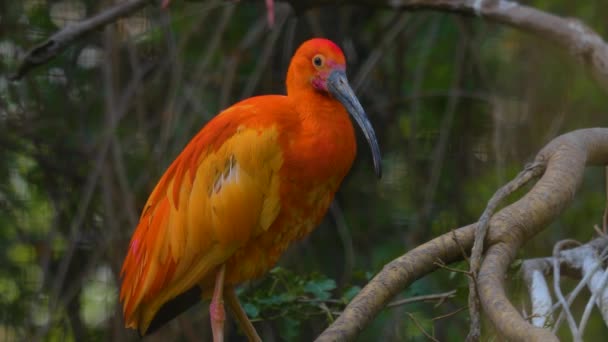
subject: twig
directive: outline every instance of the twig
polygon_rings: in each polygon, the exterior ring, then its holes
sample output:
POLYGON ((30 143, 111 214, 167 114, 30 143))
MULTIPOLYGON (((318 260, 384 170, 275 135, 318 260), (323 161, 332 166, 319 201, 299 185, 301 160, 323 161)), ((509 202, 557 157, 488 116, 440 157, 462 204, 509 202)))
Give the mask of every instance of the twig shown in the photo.
POLYGON ((353 269, 355 262, 355 256, 352 237, 339 203, 335 199, 330 206, 330 212, 334 220, 336 228, 344 249, 344 259, 343 275, 342 273, 340 284, 345 284, 349 282, 352 276, 353 269))
POLYGON ((35 67, 46 63, 64 50, 71 44, 85 35, 136 11, 148 4, 150 0, 127 0, 103 11, 94 16, 74 24, 68 25, 55 33, 45 41, 37 45, 27 52, 20 66, 18 67, 17 72, 9 77, 12 80, 19 80, 28 72, 35 67))
POLYGON ((416 302, 425 301, 431 301, 436 300, 443 301, 448 298, 453 298, 458 290, 453 290, 447 292, 436 294, 424 295, 407 298, 391 302, 386 306, 387 308, 399 306, 416 302))
MULTIPOLYGON (((567 301, 567 305, 570 306, 575 299, 585 286, 591 277, 602 265, 598 263, 588 272, 584 274, 581 280, 577 285, 574 290, 572 290, 568 296, 567 301)), ((563 310, 558 317, 553 327, 552 331, 555 333, 559 328, 564 316, 563 310)), ((566 251, 562 251, 560 255, 564 258, 568 257, 564 254, 570 253, 574 253, 576 249, 571 249, 566 251)), ((558 309, 561 305, 559 302, 554 304, 551 310, 554 311, 558 309)), ((596 239, 591 242, 585 245, 593 245, 596 249, 595 242, 599 239, 596 239)), ((608 247, 606 247, 600 256, 604 255, 604 252, 608 251, 608 247)), ((553 258, 550 259, 553 260, 553 258)))
MULTIPOLYGON (((436 43, 440 26, 440 20, 434 19, 427 32, 421 37, 422 41, 421 45, 418 49, 416 58, 417 62, 413 70, 415 70, 411 84, 411 94, 414 99, 411 103, 407 110, 411 113, 409 128, 410 136, 415 138, 418 134, 419 117, 421 110, 422 102, 418 96, 422 91, 424 80, 428 71, 429 57, 436 43)), ((414 138, 408 142, 408 158, 407 162, 413 166, 416 162, 415 157, 418 150, 418 139, 414 138)), ((421 229, 421 214, 414 215, 413 229, 421 229)))
MULTIPOLYGON (((172 133, 175 129, 175 123, 180 122, 181 116, 186 112, 185 108, 190 105, 194 108, 193 112, 208 112, 197 105, 199 104, 192 99, 199 99, 199 93, 195 91, 190 91, 184 92, 182 101, 176 104, 174 102, 177 97, 177 92, 181 89, 179 85, 183 82, 182 78, 184 75, 182 66, 177 63, 171 82, 171 100, 166 102, 165 112, 168 117, 162 127, 159 140, 155 152, 159 159, 169 151, 176 150, 169 147, 170 139, 172 133)), ((210 81, 210 74, 208 67, 217 51, 222 41, 222 37, 226 30, 234 14, 235 8, 234 4, 223 7, 222 13, 215 25, 215 30, 213 35, 206 45, 205 53, 193 69, 189 70, 188 74, 194 81, 191 85, 191 89, 198 89, 203 87, 206 83, 210 81)), ((185 39, 179 44, 178 53, 182 51, 185 47, 187 40, 185 39)), ((205 15, 199 21, 195 27, 199 25, 203 25, 209 12, 205 11, 205 15)), ((180 147, 187 142, 176 139, 173 144, 180 147)), ((199 120, 201 119, 195 116, 191 118, 199 120)), ((213 3, 209 5, 214 6, 217 4, 213 3)))
POLYGON ((481 263, 484 242, 489 226, 490 219, 501 202, 511 194, 519 189, 533 179, 541 175, 545 171, 546 163, 538 159, 526 166, 524 170, 518 174, 515 178, 495 192, 495 193, 489 201, 479 220, 475 235, 475 239, 470 260, 470 272, 472 277, 469 281, 469 310, 471 317, 470 331, 467 337, 467 341, 478 341, 480 334, 480 304, 476 286, 477 276, 481 263))
MULTIPOLYGON (((430 174, 427 185, 424 190, 423 201, 421 213, 422 222, 427 222, 432 211, 437 190, 442 172, 445 159, 445 155, 450 142, 450 137, 457 108, 460 102, 460 97, 456 96, 449 96, 444 109, 444 113, 439 130, 439 136, 432 153, 431 159, 433 162, 430 168, 430 174)), ((467 45, 468 38, 465 31, 461 29, 459 31, 459 41, 454 55, 453 64, 453 73, 449 89, 458 89, 462 84, 463 76, 466 63, 466 58, 468 50, 467 45)), ((462 25, 461 20, 458 21, 460 29, 462 25)))
POLYGON ((608 236, 604 231, 604 230, 600 228, 596 223, 593 227, 593 228, 598 235, 598 236, 603 237, 608 237, 608 236))
POLYGON ((532 307, 532 314, 527 318, 531 318, 531 322, 534 326, 541 327, 545 327, 548 322, 553 322, 552 313, 552 299, 548 285, 541 267, 533 267, 539 264, 529 260, 522 265, 522 269, 529 293, 532 307))
POLYGON ((606 166, 605 169, 605 183, 606 203, 605 210, 603 216, 603 231, 604 235, 608 234, 608 166, 606 166))
POLYGON ((461 252, 463 259, 467 264, 470 268, 470 262, 468 254, 466 253, 464 248, 458 239, 454 229, 451 230, 452 234, 452 238, 455 242, 459 248, 461 252))
POLYGON ((384 55, 386 49, 390 48, 394 45, 394 41, 398 36, 406 27, 411 18, 410 13, 404 12, 397 16, 397 20, 388 27, 386 31, 382 35, 382 39, 369 54, 368 56, 359 69, 352 82, 352 88, 356 91, 363 85, 365 81, 369 80, 369 74, 377 63, 384 55))
POLYGON ((432 318, 433 321, 435 321, 450 317, 459 313, 463 311, 468 309, 468 307, 466 306, 464 306, 462 307, 447 314, 446 314, 432 318))
MULTIPOLYGON (((483 6, 474 6, 477 1, 465 0, 378 0, 374 1, 364 0, 353 0, 348 3, 354 5, 359 4, 363 5, 372 3, 377 6, 386 6, 391 8, 410 11, 433 10, 468 15, 477 15, 489 21, 513 27, 535 35, 540 38, 554 42, 577 59, 583 65, 587 66, 592 70, 591 75, 597 79, 604 88, 608 90, 608 45, 604 41, 601 36, 577 19, 560 17, 514 1, 504 0, 485 1, 483 6)), ((285 0, 291 3, 298 12, 325 4, 328 0, 285 0)))
POLYGON ((326 304, 326 303, 323 302, 319 304, 319 308, 325 313, 327 317, 329 322, 333 322, 335 319, 332 312, 326 304))
POLYGON ((258 84, 264 71, 271 61, 271 56, 275 49, 275 46, 282 31, 283 26, 287 20, 291 12, 291 8, 285 4, 281 4, 281 6, 277 6, 276 11, 277 20, 276 24, 267 36, 263 45, 262 50, 255 67, 251 73, 240 95, 240 98, 245 98, 253 95, 256 87, 258 84))
MULTIPOLYGON (((427 295, 422 295, 403 299, 394 301, 386 305, 387 308, 390 308, 400 306, 417 302, 432 301, 438 301, 439 304, 444 302, 447 299, 455 297, 457 290, 452 290, 447 292, 427 295)), ((298 298, 296 302, 303 303, 318 303, 319 307, 325 312, 330 312, 327 306, 327 303, 334 304, 344 304, 343 300, 331 299, 326 299, 324 300, 316 298, 311 299, 305 298, 298 298)), ((333 312, 331 313, 339 315, 342 312, 333 312)))
POLYGON ((440 342, 436 338, 426 332, 425 330, 420 324, 414 316, 414 315, 408 312, 406 312, 406 316, 407 314, 408 316, 418 328, 428 339, 436 342, 440 342))
MULTIPOLYGON (((589 289, 591 290, 592 294, 586 306, 578 328, 581 336, 583 335, 590 314, 597 297, 598 302, 597 304, 599 309, 605 318, 605 311, 606 309, 604 304, 605 296, 603 295, 604 291, 607 291, 606 286, 608 282, 608 270, 605 270, 604 273, 598 283, 595 291, 592 289, 591 282, 589 282, 589 289)), ((601 261, 599 259, 595 265, 601 265, 601 261)), ((595 274, 595 271, 588 273, 595 274)), ((605 321, 607 325, 608 321, 605 321)))
POLYGON ((344 304, 344 302, 343 300, 335 299, 328 299, 310 298, 312 299, 306 298, 299 298, 298 297, 297 302, 302 303, 323 303, 340 304, 344 304))
POLYGON ((468 276, 472 276, 471 275, 470 271, 468 271, 451 267, 447 266, 441 259, 437 259, 439 260, 432 263, 440 268, 442 268, 452 272, 460 273, 468 276))
POLYGON ((582 341, 580 334, 575 321, 570 311, 569 306, 566 301, 561 290, 560 283, 560 267, 559 265, 560 253, 566 244, 577 243, 576 241, 572 240, 563 240, 555 244, 553 251, 553 268, 554 290, 555 294, 558 299, 567 318, 568 322, 574 341, 582 341))
MULTIPOLYGON (((585 308, 579 327, 580 335, 582 336, 594 303, 597 305, 606 325, 608 325, 608 292, 605 291, 605 286, 608 279, 608 272, 602 269, 604 258, 608 252, 608 247, 604 248, 601 253, 598 253, 598 248, 590 243, 572 251, 568 251, 567 255, 562 254, 564 258, 580 267, 581 271, 585 277, 585 280, 580 282, 586 284, 592 295, 585 308)), ((598 241, 605 241, 603 238, 598 241)))

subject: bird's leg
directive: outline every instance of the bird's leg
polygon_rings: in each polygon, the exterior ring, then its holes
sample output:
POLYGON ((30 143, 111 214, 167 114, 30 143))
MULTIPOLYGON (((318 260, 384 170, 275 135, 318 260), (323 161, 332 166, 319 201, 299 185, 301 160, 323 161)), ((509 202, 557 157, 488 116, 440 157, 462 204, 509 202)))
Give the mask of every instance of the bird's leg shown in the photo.
POLYGON ((224 329, 225 313, 223 299, 224 276, 225 272, 225 266, 223 263, 216 276, 214 291, 210 305, 210 316, 213 338, 213 342, 223 342, 224 338, 224 329))
POLYGON ((262 341, 257 332, 255 328, 249 319, 247 315, 243 309, 239 301, 234 288, 227 288, 224 294, 224 297, 237 320, 239 325, 246 335, 250 342, 260 342, 262 341))

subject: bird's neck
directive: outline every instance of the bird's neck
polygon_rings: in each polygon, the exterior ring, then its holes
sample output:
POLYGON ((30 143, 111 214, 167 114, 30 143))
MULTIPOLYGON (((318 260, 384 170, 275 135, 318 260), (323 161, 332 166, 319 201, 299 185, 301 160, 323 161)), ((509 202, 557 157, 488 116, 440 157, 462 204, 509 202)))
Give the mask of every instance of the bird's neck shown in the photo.
POLYGON ((308 171, 317 176, 331 177, 336 176, 341 179, 351 167, 356 151, 356 144, 353 126, 344 107, 336 100, 331 97, 317 92, 313 91, 293 98, 293 103, 300 118, 300 127, 298 139, 293 139, 302 161, 307 160, 305 168, 315 168, 308 171))
POLYGON ((288 96, 293 100, 292 102, 302 121, 317 122, 321 125, 347 124, 352 126, 348 117, 348 115, 342 104, 329 95, 313 90, 299 92, 293 95, 288 96))

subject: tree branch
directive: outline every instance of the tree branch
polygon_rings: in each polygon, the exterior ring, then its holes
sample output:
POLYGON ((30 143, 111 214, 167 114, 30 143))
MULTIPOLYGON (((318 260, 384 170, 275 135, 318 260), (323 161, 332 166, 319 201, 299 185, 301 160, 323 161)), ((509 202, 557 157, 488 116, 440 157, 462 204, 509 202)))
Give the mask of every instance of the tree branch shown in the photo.
POLYGON ((531 324, 537 327, 545 327, 549 323, 553 322, 552 309, 553 303, 549 288, 544 275, 543 271, 534 267, 537 263, 528 263, 528 268, 524 267, 526 265, 522 265, 523 272, 532 304, 531 324))
POLYGON ((481 320, 479 310, 480 303, 478 298, 476 282, 482 259, 482 255, 484 248, 484 241, 488 231, 491 218, 500 203, 507 197, 525 185, 530 181, 540 176, 545 171, 546 163, 538 161, 525 167, 523 171, 519 173, 517 177, 496 191, 488 203, 478 222, 475 236, 475 240, 472 249, 470 261, 470 269, 471 277, 469 281, 469 300, 468 304, 471 317, 470 331, 466 341, 478 341, 480 336, 481 320))
MULTIPOLYGON (((592 74, 604 88, 608 90, 608 46, 598 34, 577 19, 559 17, 528 6, 505 0, 485 0, 479 8, 479 2, 474 0, 350 0, 348 4, 376 7, 382 7, 408 11, 425 10, 443 11, 467 15, 475 15, 525 31, 554 42, 567 50, 581 62, 592 69, 592 74)), ((21 78, 34 67, 47 62, 79 38, 90 32, 144 7, 149 0, 128 0, 118 4, 111 8, 76 24, 67 26, 54 34, 44 42, 36 46, 27 53, 16 74, 10 78, 14 80, 21 78)), ((316 7, 345 2, 336 0, 283 0, 291 4, 294 9, 300 12, 316 7)))
POLYGON ((395 295, 414 281, 439 268, 434 262, 439 259, 446 263, 451 263, 462 259, 461 246, 466 250, 470 250, 472 246, 476 224, 472 224, 442 235, 414 249, 384 266, 383 270, 372 279, 349 304, 338 318, 315 341, 344 341, 353 340, 375 317, 389 302, 395 295))
MULTIPOLYGON (((522 265, 521 271, 528 286, 530 298, 533 307, 533 311, 531 316, 533 325, 541 327, 552 326, 553 332, 557 331, 564 316, 568 318, 571 331, 575 337, 580 339, 584 332, 585 325, 594 302, 594 295, 590 298, 578 328, 576 327, 569 308, 586 284, 589 286, 591 292, 597 296, 603 291, 605 296, 608 292, 598 275, 602 272, 602 259, 608 251, 608 239, 601 236, 583 245, 572 249, 561 250, 562 241, 557 243, 553 257, 539 258, 525 260, 522 265), (560 275, 566 275, 575 279, 580 279, 579 284, 564 299, 558 284, 560 275), (560 297, 558 303, 552 305, 552 298, 543 276, 552 274, 556 282, 555 289, 556 296, 560 297), (553 312, 560 307, 564 308, 555 322, 551 322, 553 312)), ((606 324, 608 324, 606 305, 598 302, 598 307, 602 313, 606 324)))
POLYGON ((573 341, 578 342, 582 342, 582 337, 576 325, 576 322, 564 297, 560 285, 560 270, 559 263, 558 259, 561 252, 565 245, 579 242, 572 240, 563 240, 554 245, 553 251, 553 270, 554 290, 559 302, 562 307, 562 311, 566 316, 573 339, 573 341))
MULTIPOLYGON (((523 198, 501 210, 492 218, 486 242, 490 247, 480 270, 478 281, 481 302, 491 321, 506 338, 517 340, 555 340, 555 336, 545 329, 533 327, 522 318, 505 296, 503 280, 507 269, 514 257, 518 247, 537 233, 560 214, 572 199, 580 183, 585 165, 608 164, 608 128, 591 128, 572 132, 554 139, 537 156, 536 161, 547 165, 545 173, 535 186, 523 198)), ((463 259, 461 248, 468 251, 472 247, 477 224, 472 224, 444 234, 416 248, 386 265, 351 302, 340 317, 318 337, 316 341, 340 341, 353 340, 389 301, 395 295, 414 281, 438 268, 435 262, 438 258, 446 264, 463 259)))
POLYGON ((399 306, 416 302, 423 301, 431 301, 435 300, 439 302, 439 304, 443 302, 449 298, 455 297, 457 290, 452 290, 450 291, 436 294, 424 295, 397 300, 388 304, 387 308, 399 306))
POLYGON ((55 33, 45 41, 35 46, 27 52, 16 73, 10 76, 10 80, 18 80, 35 67, 46 63, 63 51, 77 40, 85 35, 134 12, 144 7, 150 0, 128 0, 122 2, 87 19, 67 26, 55 33))
MULTIPOLYGON (((591 69, 591 73, 598 81, 604 89, 608 89, 608 45, 596 32, 577 19, 560 17, 529 6, 506 0, 487 0, 483 1, 469 0, 352 0, 347 3, 375 7, 383 7, 408 11, 425 10, 442 11, 467 15, 476 15, 489 20, 523 30, 544 39, 550 40, 568 51, 576 58, 591 69)), ((337 0, 286 0, 298 11, 302 11, 312 8, 337 3, 337 0)))
POLYGON ((582 335, 589 314, 594 302, 596 303, 605 323, 608 325, 608 289, 606 289, 606 279, 608 272, 604 272, 602 266, 603 262, 597 250, 592 246, 588 245, 584 245, 578 248, 572 250, 562 251, 561 256, 570 264, 582 270, 583 277, 589 275, 589 278, 586 282, 589 289, 592 295, 588 305, 584 312, 581 322, 580 330, 582 335))
POLYGON ((537 155, 535 162, 547 162, 546 172, 533 188, 521 199, 497 213, 491 221, 490 240, 497 241, 488 250, 478 275, 478 286, 481 303, 490 320, 507 339, 518 340, 532 340, 547 341, 556 340, 555 336, 547 330, 534 327, 524 320, 506 297, 504 286, 504 279, 508 266, 513 260, 519 247, 545 227, 561 213, 571 201, 582 180, 585 165, 608 164, 608 128, 594 128, 574 131, 556 138, 537 155))

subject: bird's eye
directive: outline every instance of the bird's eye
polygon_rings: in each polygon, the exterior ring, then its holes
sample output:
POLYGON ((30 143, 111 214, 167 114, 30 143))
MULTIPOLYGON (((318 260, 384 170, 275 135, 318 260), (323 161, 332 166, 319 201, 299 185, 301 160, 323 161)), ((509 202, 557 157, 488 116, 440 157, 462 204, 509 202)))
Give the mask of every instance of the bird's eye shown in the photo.
POLYGON ((319 55, 315 55, 312 59, 312 62, 315 67, 318 68, 322 67, 324 64, 325 60, 324 56, 317 54, 319 55))

